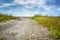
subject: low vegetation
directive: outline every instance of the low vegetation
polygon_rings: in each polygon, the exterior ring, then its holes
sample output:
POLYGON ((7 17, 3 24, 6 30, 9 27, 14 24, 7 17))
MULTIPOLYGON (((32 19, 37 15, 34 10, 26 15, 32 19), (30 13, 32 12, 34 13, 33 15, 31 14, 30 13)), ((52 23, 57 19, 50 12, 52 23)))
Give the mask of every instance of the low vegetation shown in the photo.
POLYGON ((48 29, 51 33, 51 37, 56 39, 60 39, 60 17, 47 16, 43 16, 37 15, 31 18, 36 21, 39 25, 42 25, 48 28, 48 29))
POLYGON ((5 40, 5 38, 4 37, 0 37, 0 40, 5 40))
POLYGON ((1 14, 0 12, 0 22, 3 22, 14 19, 17 19, 19 17, 11 16, 13 15, 1 14))

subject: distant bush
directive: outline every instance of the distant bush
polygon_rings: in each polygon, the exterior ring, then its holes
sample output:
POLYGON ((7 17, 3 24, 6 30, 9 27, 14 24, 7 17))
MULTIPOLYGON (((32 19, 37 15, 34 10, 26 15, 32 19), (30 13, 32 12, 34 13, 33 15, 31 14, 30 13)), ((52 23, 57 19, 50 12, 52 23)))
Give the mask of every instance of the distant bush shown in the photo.
POLYGON ((1 14, 0 12, 0 22, 3 22, 14 19, 15 19, 19 18, 11 15, 5 14, 1 14))

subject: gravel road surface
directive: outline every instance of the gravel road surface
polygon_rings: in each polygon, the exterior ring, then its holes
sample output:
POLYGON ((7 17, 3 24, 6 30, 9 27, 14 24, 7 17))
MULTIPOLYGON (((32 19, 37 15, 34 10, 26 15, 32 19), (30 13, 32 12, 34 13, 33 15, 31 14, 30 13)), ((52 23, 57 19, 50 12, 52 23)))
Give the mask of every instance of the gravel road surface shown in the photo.
POLYGON ((40 25, 39 25, 34 21, 32 19, 26 18, 21 18, 17 20, 12 20, 4 23, 0 23, 0 38, 3 38, 5 40, 50 40, 49 36, 50 34, 51 33, 47 30, 48 29, 44 27, 40 25))

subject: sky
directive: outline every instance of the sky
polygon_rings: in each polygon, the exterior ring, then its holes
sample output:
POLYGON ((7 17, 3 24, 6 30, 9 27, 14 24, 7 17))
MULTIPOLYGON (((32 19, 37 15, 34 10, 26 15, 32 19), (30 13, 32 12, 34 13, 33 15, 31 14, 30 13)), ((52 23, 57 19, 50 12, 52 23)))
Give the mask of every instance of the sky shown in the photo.
POLYGON ((31 16, 38 15, 42 15, 45 16, 43 15, 54 16, 60 16, 60 0, 0 0, 0 13, 12 15, 17 16, 31 16))

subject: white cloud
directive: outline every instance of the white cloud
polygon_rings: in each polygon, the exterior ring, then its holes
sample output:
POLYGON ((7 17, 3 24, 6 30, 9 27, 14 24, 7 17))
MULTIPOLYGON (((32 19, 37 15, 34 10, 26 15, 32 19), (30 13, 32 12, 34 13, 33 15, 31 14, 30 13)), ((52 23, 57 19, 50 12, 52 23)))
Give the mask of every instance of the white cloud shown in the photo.
POLYGON ((46 0, 16 0, 13 2, 20 4, 44 4, 46 0))
POLYGON ((48 7, 44 5, 46 5, 46 1, 48 0, 14 0, 13 3, 6 3, 1 5, 3 6, 0 6, 0 8, 3 7, 5 7, 17 5, 22 5, 26 8, 34 8, 36 6, 40 8, 41 7, 48 10, 49 9, 52 7, 48 7))
MULTIPOLYGON (((47 0, 15 0, 14 3, 22 5, 26 8, 34 8, 36 5, 38 8, 42 8, 41 7, 46 10, 51 10, 52 8, 52 6, 47 6, 46 4, 47 0)), ((51 1, 52 0, 50 0, 50 1, 51 1)))
POLYGON ((48 0, 14 0, 14 3, 22 5, 26 8, 32 9, 37 6, 38 8, 42 8, 41 7, 45 9, 50 9, 50 7, 46 7, 45 4, 46 6, 46 1, 48 0))
MULTIPOLYGON (((52 13, 54 6, 50 6, 46 5, 47 0, 14 0, 13 3, 6 3, 1 6, 0 5, 0 9, 1 7, 5 7, 17 5, 23 5, 25 7, 23 10, 24 11, 26 7, 27 9, 28 7, 27 11, 29 9, 33 9, 34 7, 38 7, 38 11, 37 9, 36 12, 37 13, 39 13, 40 9, 39 8, 42 8, 46 11, 41 13, 41 14, 45 15, 50 13, 53 14, 53 11, 52 13)), ((35 13, 35 12, 34 10, 32 14, 35 13)), ((12 10, 9 12, 14 12, 12 10)), ((26 15, 29 13, 30 13, 29 11, 26 15)), ((58 10, 60 10, 59 8, 58 10)), ((50 1, 51 1, 52 0, 50 0, 50 1)), ((20 12, 20 11, 19 10, 19 12, 20 12)))
MULTIPOLYGON (((40 5, 40 6, 45 4, 46 2, 46 0, 15 0, 14 3, 21 4, 23 5, 26 4, 29 5, 27 4, 34 5, 40 5)), ((27 5, 25 5, 25 6, 26 6, 27 5)))
POLYGON ((4 3, 6 4, 2 4, 0 7, 1 8, 11 6, 15 5, 17 4, 9 3, 4 3))
POLYGON ((60 11, 60 8, 57 8, 58 11, 60 11))
POLYGON ((42 6, 44 10, 49 11, 50 11, 56 8, 55 6, 51 6, 46 5, 42 6))

